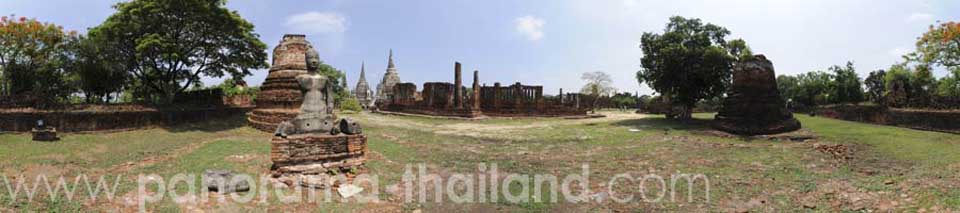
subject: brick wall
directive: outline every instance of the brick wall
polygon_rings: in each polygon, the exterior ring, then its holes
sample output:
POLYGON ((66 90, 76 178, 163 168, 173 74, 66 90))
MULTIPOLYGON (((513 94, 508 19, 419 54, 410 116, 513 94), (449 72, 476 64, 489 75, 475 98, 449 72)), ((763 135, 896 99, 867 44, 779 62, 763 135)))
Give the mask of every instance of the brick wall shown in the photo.
POLYGON ((243 114, 249 111, 251 107, 229 107, 223 108, 181 109, 155 109, 147 108, 135 110, 110 110, 88 111, 39 111, 35 110, 13 111, 0 111, 0 132, 28 132, 35 126, 38 119, 43 119, 48 126, 56 127, 59 132, 76 132, 135 129, 158 126, 163 126, 195 122, 199 122, 243 114))
POLYGON ((271 159, 273 163, 273 169, 275 173, 310 173, 310 171, 317 173, 324 172, 325 169, 346 168, 361 165, 365 160, 365 155, 367 151, 366 137, 362 135, 294 135, 286 138, 276 137, 271 140, 271 159), (321 167, 312 167, 309 165, 318 165, 321 167))
POLYGON ((838 119, 876 124, 897 126, 916 129, 945 132, 960 133, 960 111, 952 110, 930 110, 887 108, 879 106, 830 106, 817 109, 816 114, 821 116, 838 119))

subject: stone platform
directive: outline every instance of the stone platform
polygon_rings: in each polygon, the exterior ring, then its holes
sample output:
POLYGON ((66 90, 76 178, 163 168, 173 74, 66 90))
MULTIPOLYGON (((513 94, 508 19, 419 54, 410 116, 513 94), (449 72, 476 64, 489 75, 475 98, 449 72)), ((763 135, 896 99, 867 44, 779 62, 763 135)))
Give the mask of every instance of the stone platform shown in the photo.
POLYGON ((35 141, 48 142, 57 141, 60 139, 57 135, 57 133, 56 129, 52 128, 47 128, 43 129, 33 129, 32 132, 32 140, 35 141))
POLYGON ((307 175, 324 174, 332 171, 338 172, 355 168, 362 165, 366 161, 367 145, 367 138, 363 135, 332 135, 306 134, 304 135, 293 135, 286 137, 274 137, 271 141, 271 159, 273 163, 271 174, 275 177, 290 175, 307 175))

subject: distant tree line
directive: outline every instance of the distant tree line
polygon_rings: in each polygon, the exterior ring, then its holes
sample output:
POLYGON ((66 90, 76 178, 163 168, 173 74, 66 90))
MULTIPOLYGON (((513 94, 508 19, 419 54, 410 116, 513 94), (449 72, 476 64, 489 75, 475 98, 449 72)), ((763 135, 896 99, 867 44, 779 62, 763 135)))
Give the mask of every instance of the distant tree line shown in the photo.
POLYGON ((777 77, 779 90, 794 109, 809 109, 820 105, 835 104, 858 104, 865 101, 884 106, 895 107, 948 109, 960 108, 960 58, 960 23, 948 22, 932 26, 917 40, 917 51, 904 56, 904 62, 897 63, 884 70, 871 71, 866 78, 860 79, 851 61, 844 66, 829 67, 828 72, 816 71, 793 76, 781 75, 777 77), (938 80, 933 74, 934 67, 944 67, 950 74, 938 80))
MULTIPOLYGON (((886 106, 925 108, 960 108, 960 23, 948 22, 931 26, 917 41, 917 51, 904 56, 904 62, 894 64, 888 69, 871 72, 865 79, 858 76, 853 62, 829 67, 826 71, 816 71, 795 75, 782 75, 777 78, 778 87, 783 97, 793 109, 803 110, 826 104, 857 104, 867 101, 886 106), (949 76, 937 80, 932 73, 934 67, 942 67, 951 72, 949 76)), ((642 69, 636 73, 639 84, 647 84, 660 95, 640 100, 648 110, 667 114, 668 118, 688 119, 694 109, 707 111, 718 108, 731 82, 732 70, 735 63, 753 56, 745 41, 738 39, 728 40, 724 38, 731 33, 726 28, 703 22, 697 18, 671 17, 662 33, 644 33, 641 38, 641 49, 643 53, 641 60, 642 69)))
MULTIPOLYGON (((0 106, 7 102, 21 102, 34 107, 43 107, 75 103, 95 103, 134 102, 150 104, 171 104, 179 93, 203 87, 201 77, 228 78, 220 87, 231 94, 238 92, 228 87, 252 74, 252 70, 268 68, 266 47, 255 32, 253 24, 245 20, 235 11, 227 10, 224 0, 133 0, 114 5, 116 12, 98 26, 92 28, 84 35, 71 31, 64 31, 61 26, 23 17, 3 16, 0 22, 0 106)), ((346 95, 345 88, 339 88, 343 73, 324 63, 321 73, 329 76, 340 92, 346 95)))

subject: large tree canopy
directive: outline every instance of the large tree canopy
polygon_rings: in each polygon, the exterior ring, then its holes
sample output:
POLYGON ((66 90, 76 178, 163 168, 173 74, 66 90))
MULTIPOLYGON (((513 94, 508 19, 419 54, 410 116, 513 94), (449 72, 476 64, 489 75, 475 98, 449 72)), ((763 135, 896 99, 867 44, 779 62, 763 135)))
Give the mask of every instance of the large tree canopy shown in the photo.
POLYGON ((853 62, 849 62, 844 66, 840 66, 836 65, 829 68, 829 70, 833 72, 833 88, 831 88, 831 102, 836 103, 858 103, 864 100, 864 93, 861 79, 858 76, 855 70, 853 62))
MULTIPOLYGON (((703 22, 699 19, 689 19, 682 17, 676 16, 671 18, 662 34, 646 33, 642 35, 640 47, 643 51, 642 68, 637 74, 638 80, 645 83, 664 97, 670 99, 673 104, 682 107, 684 111, 689 112, 698 100, 722 96, 730 82, 733 64, 741 57, 751 53, 744 40, 725 41, 725 37, 730 34, 728 30, 719 26, 703 22)), ((679 118, 688 118, 690 113, 682 113, 679 118)))
POLYGON ((117 63, 123 63, 135 81, 135 90, 144 92, 154 100, 171 101, 176 94, 200 82, 201 76, 222 77, 228 74, 235 77, 251 75, 251 69, 266 68, 266 45, 259 40, 259 35, 254 33, 254 26, 242 18, 237 12, 228 10, 223 0, 134 0, 114 5, 117 12, 100 25, 90 30, 90 36, 102 40, 116 52, 115 59, 117 63))
POLYGON ((912 57, 923 63, 930 64, 935 64, 947 67, 956 67, 960 66, 960 23, 954 22, 948 22, 935 26, 931 26, 928 32, 924 33, 917 41, 917 53, 912 57))
POLYGON ((582 80, 586 81, 586 83, 581 89, 581 93, 589 95, 593 97, 593 104, 591 104, 591 110, 594 111, 596 110, 598 102, 601 96, 608 96, 616 92, 616 88, 612 87, 612 80, 610 76, 606 73, 601 71, 591 72, 583 73, 581 77, 582 80))
POLYGON ((34 107, 40 104, 47 104, 64 99, 72 92, 64 76, 62 66, 68 59, 66 53, 71 43, 77 39, 76 32, 65 32, 60 26, 50 23, 43 23, 34 19, 29 19, 25 17, 3 16, 0 20, 0 77, 0 95, 28 95, 45 103, 35 103, 34 107))

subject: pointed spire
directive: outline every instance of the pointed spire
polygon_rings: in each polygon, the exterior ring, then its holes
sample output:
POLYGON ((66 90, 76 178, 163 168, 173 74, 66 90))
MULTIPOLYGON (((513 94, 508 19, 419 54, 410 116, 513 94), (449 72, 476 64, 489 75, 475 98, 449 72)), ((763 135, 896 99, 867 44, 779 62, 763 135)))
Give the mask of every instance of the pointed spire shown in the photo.
POLYGON ((365 79, 365 63, 366 62, 362 61, 361 70, 360 77, 358 78, 362 79, 365 79))
POLYGON ((389 52, 389 57, 388 68, 395 68, 394 60, 393 59, 393 54, 392 47, 389 52))

